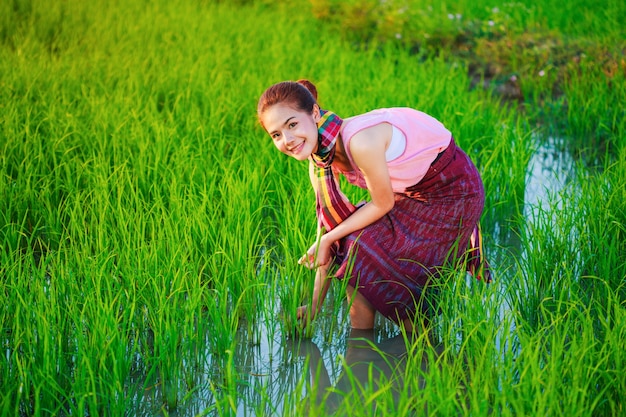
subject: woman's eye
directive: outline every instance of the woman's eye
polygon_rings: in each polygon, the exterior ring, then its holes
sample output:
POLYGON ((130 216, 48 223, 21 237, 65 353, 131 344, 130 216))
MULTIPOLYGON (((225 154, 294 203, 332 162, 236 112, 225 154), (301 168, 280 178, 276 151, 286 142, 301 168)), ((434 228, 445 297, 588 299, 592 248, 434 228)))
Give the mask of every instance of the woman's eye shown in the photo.
POLYGON ((297 124, 297 122, 291 122, 289 125, 290 128, 294 128, 297 124))
POLYGON ((272 134, 271 137, 273 140, 277 140, 280 136, 280 134, 278 133, 274 133, 276 134, 272 134))

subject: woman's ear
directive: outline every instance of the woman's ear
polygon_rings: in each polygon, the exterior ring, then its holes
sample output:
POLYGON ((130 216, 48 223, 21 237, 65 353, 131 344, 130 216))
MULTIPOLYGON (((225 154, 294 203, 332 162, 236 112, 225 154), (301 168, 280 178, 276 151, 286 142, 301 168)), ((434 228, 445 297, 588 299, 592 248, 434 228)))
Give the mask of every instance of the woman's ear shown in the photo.
POLYGON ((313 113, 312 113, 315 123, 318 123, 321 118, 321 112, 320 108, 318 104, 314 104, 313 109, 313 113))

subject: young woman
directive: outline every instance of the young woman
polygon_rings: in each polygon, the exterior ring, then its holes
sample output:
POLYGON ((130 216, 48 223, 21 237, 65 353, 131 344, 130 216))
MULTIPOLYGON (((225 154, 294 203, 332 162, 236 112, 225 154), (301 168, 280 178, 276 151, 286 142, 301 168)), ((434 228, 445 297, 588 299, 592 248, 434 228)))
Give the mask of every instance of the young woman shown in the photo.
POLYGON ((457 147, 450 132, 437 120, 426 114, 410 108, 379 109, 343 120, 332 112, 321 109, 317 102, 317 89, 307 80, 281 82, 271 86, 260 97, 257 111, 260 122, 281 152, 299 160, 309 160, 311 180, 317 196, 318 238, 299 262, 309 268, 317 268, 312 305, 300 307, 298 317, 307 321, 313 319, 321 307, 331 282, 330 271, 338 279, 348 280, 347 290, 352 328, 372 329, 376 311, 412 331, 416 317, 432 310, 433 300, 425 299, 425 289, 437 276, 439 268, 464 259, 473 268, 479 267, 481 260, 477 225, 484 206, 484 188, 478 171, 465 153, 457 147), (339 190, 335 175, 344 175, 348 182, 368 190, 369 201, 358 207, 353 206, 339 190))

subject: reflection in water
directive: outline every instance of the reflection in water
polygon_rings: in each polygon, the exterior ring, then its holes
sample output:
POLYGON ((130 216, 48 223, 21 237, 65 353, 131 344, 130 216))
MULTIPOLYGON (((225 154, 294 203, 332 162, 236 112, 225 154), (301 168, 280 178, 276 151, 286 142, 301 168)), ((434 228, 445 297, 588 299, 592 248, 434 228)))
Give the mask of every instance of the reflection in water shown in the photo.
MULTIPOLYGON (((295 400, 305 404, 311 415, 327 415, 340 408, 344 411, 353 407, 371 407, 371 415, 375 415, 377 407, 390 407, 390 401, 397 403, 399 395, 410 395, 410 391, 423 390, 428 372, 428 348, 432 354, 430 358, 437 358, 440 349, 432 346, 432 341, 425 343, 431 347, 407 351, 407 346, 412 347, 412 341, 407 341, 394 325, 385 324, 379 325, 373 330, 342 329, 342 335, 330 343, 317 339, 282 338, 279 334, 276 343, 267 343, 267 339, 259 345, 251 344, 244 332, 241 332, 239 341, 231 352, 231 366, 220 370, 210 364, 204 374, 198 375, 193 392, 174 409, 164 409, 162 386, 158 381, 146 387, 143 393, 137 394, 144 397, 133 410, 134 415, 194 416, 201 415, 231 415, 234 405, 238 416, 290 415, 296 405, 290 402, 295 400), (220 386, 220 382, 225 382, 228 373, 233 371, 237 376, 236 384, 220 386), (405 387, 407 361, 411 370, 405 387), (377 404, 377 395, 381 393, 385 403, 377 404)), ((208 358, 211 364, 215 358, 208 358)))
MULTIPOLYGON (((311 339, 291 338, 281 339, 279 343, 263 343, 255 347, 248 345, 244 336, 237 350, 242 356, 237 355, 237 370, 244 379, 238 388, 237 416, 286 415, 295 405, 288 402, 298 398, 307 403, 311 415, 325 415, 342 406, 342 402, 375 397, 375 393, 385 392, 384 398, 387 403, 403 391, 406 396, 407 390, 403 385, 406 369, 407 360, 412 361, 411 369, 415 370, 415 352, 407 352, 407 346, 411 346, 411 341, 406 341, 396 326, 377 315, 377 325, 374 330, 341 329, 331 342, 318 336, 311 339)), ((410 386, 419 389, 423 387, 423 380, 417 382, 416 378, 423 378, 428 364, 424 358, 420 375, 412 374, 410 386)), ((368 401, 373 413, 377 405, 375 401, 368 401)), ((361 400, 358 407, 363 407, 366 402, 361 400)))
POLYGON ((311 342, 301 344, 301 353, 306 354, 309 358, 310 375, 314 385, 317 379, 317 403, 323 402, 327 411, 331 411, 338 406, 343 397, 342 394, 357 390, 366 391, 356 393, 364 396, 367 391, 378 390, 381 382, 390 381, 395 388, 394 392, 401 388, 402 370, 402 365, 406 356, 406 345, 401 335, 384 341, 380 343, 375 342, 374 330, 352 330, 348 338, 342 371, 336 382, 332 384, 318 347, 311 342))
MULTIPOLYGON (((341 406, 343 401, 349 402, 350 406, 368 407, 367 415, 376 415, 378 405, 376 399, 379 393, 384 392, 384 406, 389 406, 390 397, 397 403, 398 396, 407 392, 404 382, 406 375, 406 364, 409 353, 407 349, 408 342, 402 334, 378 342, 375 330, 362 330, 352 329, 346 341, 346 346, 339 375, 334 380, 326 368, 322 352, 313 341, 301 341, 298 346, 299 354, 308 359, 308 373, 312 388, 309 400, 315 403, 311 410, 322 410, 326 413, 331 413, 341 406)), ((410 386, 422 390, 425 383, 424 376, 427 370, 428 364, 425 353, 421 360, 421 372, 411 374, 410 386)))

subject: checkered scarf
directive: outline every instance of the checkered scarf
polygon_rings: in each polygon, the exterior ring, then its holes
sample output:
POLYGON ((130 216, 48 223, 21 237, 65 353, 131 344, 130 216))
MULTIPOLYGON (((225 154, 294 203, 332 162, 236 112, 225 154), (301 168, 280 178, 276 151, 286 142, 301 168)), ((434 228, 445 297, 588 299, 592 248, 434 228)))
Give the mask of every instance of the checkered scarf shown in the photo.
POLYGON ((320 227, 324 227, 326 231, 331 230, 354 212, 356 208, 341 191, 338 184, 331 167, 334 158, 336 141, 342 124, 342 119, 332 112, 321 110, 322 117, 318 123, 318 151, 310 156, 317 169, 316 173, 318 180, 318 184, 316 198, 316 211, 320 227))

